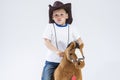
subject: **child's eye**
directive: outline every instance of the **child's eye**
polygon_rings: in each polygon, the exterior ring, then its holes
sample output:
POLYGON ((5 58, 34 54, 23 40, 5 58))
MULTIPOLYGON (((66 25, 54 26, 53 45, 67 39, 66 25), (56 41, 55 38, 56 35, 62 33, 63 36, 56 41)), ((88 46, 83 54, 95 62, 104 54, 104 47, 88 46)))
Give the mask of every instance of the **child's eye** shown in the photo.
POLYGON ((61 14, 62 17, 64 14, 61 14))
POLYGON ((54 17, 57 17, 58 15, 59 14, 55 14, 54 17))

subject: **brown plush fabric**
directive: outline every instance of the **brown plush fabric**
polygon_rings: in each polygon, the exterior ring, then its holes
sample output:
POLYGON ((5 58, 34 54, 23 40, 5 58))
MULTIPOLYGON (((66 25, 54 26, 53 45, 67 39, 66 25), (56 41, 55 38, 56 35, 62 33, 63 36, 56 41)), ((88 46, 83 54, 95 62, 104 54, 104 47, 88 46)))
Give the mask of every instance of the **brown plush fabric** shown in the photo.
POLYGON ((76 50, 75 46, 76 48, 76 43, 74 42, 72 42, 67 48, 64 52, 65 54, 62 60, 57 68, 54 73, 54 80, 71 80, 72 78, 72 76, 76 76, 76 80, 82 80, 82 74, 81 70, 85 65, 85 61, 84 60, 80 61, 77 61, 77 57, 75 53, 75 48, 76 50))

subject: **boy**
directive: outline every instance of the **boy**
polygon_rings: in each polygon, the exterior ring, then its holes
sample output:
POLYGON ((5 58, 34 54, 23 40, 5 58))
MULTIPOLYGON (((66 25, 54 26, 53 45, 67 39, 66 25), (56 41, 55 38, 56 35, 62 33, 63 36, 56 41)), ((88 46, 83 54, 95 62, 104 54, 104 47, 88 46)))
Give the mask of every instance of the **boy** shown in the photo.
POLYGON ((45 65, 43 69, 42 78, 42 80, 53 80, 53 74, 55 69, 56 69, 60 62, 62 58, 63 57, 64 57, 63 51, 65 50, 68 44, 72 41, 76 41, 80 44, 79 45, 83 44, 82 40, 80 38, 79 32, 78 34, 77 31, 69 24, 71 24, 73 19, 72 20, 71 7, 71 3, 63 4, 63 3, 59 1, 55 1, 53 5, 54 6, 49 5, 49 23, 44 33, 43 37, 45 45, 48 49, 47 55, 46 53, 45 52, 46 58, 46 60, 45 65))

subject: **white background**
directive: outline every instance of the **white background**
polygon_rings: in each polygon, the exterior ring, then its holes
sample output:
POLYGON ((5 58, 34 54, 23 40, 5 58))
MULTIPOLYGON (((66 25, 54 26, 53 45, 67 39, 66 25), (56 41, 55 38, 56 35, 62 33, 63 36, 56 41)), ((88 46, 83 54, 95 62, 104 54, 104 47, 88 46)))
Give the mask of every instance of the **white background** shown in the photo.
MULTIPOLYGON (((40 80, 42 69, 44 65, 44 63, 46 52, 46 48, 43 44, 41 37, 46 25, 48 22, 48 6, 49 4, 53 4, 54 0, 4 0, 0 0, 0 80, 40 80)), ((62 0, 64 3, 69 2, 73 3, 72 4, 72 8, 73 18, 74 19, 73 23, 78 29, 80 33, 81 37, 84 42, 85 46, 84 48, 84 52, 86 59, 86 65, 84 69, 82 70, 83 72, 83 80, 120 80, 119 73, 120 75, 120 20, 120 1, 118 0, 62 0)))

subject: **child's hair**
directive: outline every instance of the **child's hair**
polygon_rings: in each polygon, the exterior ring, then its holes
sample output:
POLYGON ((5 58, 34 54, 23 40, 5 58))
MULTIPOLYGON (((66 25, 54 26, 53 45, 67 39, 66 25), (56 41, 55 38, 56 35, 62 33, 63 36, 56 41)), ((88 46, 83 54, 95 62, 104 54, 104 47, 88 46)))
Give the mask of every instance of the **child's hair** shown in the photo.
POLYGON ((59 9, 63 9, 67 12, 65 13, 68 13, 68 20, 67 18, 66 23, 71 24, 73 20, 71 10, 71 3, 69 3, 63 4, 63 3, 59 1, 55 1, 57 2, 54 2, 53 6, 49 5, 49 23, 55 23, 53 19, 52 20, 53 12, 54 11, 59 9))

